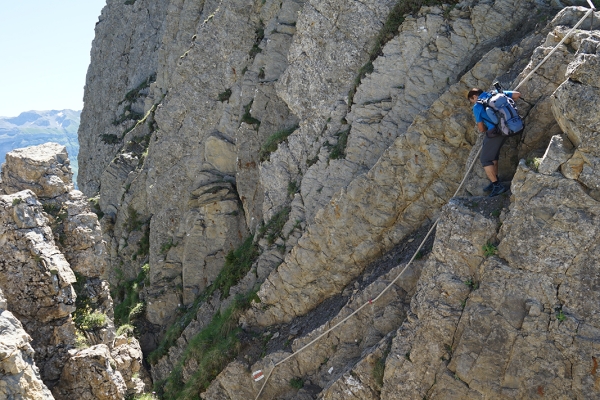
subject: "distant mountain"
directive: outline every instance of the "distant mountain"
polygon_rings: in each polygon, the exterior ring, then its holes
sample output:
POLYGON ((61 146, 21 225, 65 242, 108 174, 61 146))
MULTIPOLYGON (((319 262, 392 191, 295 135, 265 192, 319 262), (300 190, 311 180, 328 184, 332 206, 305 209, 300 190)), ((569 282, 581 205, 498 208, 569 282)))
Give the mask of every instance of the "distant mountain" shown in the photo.
POLYGON ((67 110, 51 110, 49 111, 27 111, 14 118, 0 117, 0 163, 4 163, 6 153, 14 149, 36 145, 48 142, 55 142, 66 146, 74 175, 75 182, 78 170, 77 158, 79 151, 79 146, 77 134, 81 111, 67 110))

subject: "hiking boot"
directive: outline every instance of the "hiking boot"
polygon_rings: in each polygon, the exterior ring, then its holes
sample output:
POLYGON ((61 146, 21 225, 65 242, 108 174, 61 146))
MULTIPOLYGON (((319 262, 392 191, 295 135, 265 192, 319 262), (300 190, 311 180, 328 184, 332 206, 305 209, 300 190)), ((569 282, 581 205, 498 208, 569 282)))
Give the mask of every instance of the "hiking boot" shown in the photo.
MULTIPOLYGON (((494 184, 492 181, 491 183, 484 188, 483 189, 484 192, 488 192, 492 191, 494 184)), ((498 176, 496 176, 498 182, 500 182, 500 180, 498 176)))
POLYGON ((487 197, 494 197, 503 193, 507 190, 503 185, 498 182, 496 182, 493 186, 492 190, 489 196, 487 197))

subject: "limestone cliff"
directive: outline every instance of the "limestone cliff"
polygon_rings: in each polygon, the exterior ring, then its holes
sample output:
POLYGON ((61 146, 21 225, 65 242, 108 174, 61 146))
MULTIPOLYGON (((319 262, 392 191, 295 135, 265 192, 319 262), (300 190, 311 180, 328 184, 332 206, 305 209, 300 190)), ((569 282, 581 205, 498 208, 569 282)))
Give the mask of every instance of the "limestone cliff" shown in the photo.
POLYGON ((113 321, 113 304, 106 279, 106 248, 96 214, 91 211, 89 203, 79 191, 73 190, 72 175, 65 146, 53 143, 10 151, 2 168, 0 211, 0 279, 2 321, 1 338, 2 356, 0 393, 6 395, 8 399, 43 399, 47 398, 70 399, 124 398, 128 394, 142 393, 148 380, 142 361, 142 354, 136 339, 122 336, 117 337, 113 321), (83 382, 81 377, 82 369, 87 369, 93 365, 83 382))
POLYGON ((578 281, 592 282, 594 260, 576 254, 593 247, 595 210, 598 199, 596 140, 598 129, 598 32, 590 17, 519 90, 524 100, 518 104, 527 126, 522 136, 509 139, 501 154, 500 176, 512 183, 512 197, 493 204, 481 197, 487 179, 477 166, 466 184, 466 197, 450 200, 481 143, 465 95, 470 87, 488 88, 495 79, 513 89, 561 40, 588 9, 541 1, 464 1, 454 4, 376 0, 368 2, 329 0, 173 0, 166 2, 109 0, 98 22, 79 133, 81 145, 79 185, 87 197, 97 197, 106 251, 106 277, 114 288, 120 323, 132 326, 151 365, 156 391, 166 398, 247 399, 255 397, 263 382, 253 382, 249 371, 270 368, 379 293, 405 265, 405 254, 390 261, 396 251, 416 249, 413 242, 435 217, 441 216, 432 248, 378 303, 275 371, 264 392, 265 398, 528 398, 537 395, 585 397, 595 374, 596 354, 582 343, 597 340, 589 290, 578 281), (558 342, 576 343, 581 336, 582 344, 563 349, 558 342), (514 355, 531 352, 531 360, 514 355))

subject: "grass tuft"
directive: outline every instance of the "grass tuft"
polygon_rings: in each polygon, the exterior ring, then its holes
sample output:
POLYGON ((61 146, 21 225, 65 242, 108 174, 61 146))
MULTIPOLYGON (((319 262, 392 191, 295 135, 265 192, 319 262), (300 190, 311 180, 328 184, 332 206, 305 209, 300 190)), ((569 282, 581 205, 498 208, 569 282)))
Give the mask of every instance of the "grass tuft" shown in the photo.
POLYGON ((348 138, 351 128, 349 128, 343 131, 337 133, 338 140, 336 144, 332 146, 331 151, 329 157, 331 159, 342 159, 346 157, 346 150, 348 138))
POLYGON ((288 219, 291 209, 289 206, 281 209, 279 212, 274 215, 268 223, 260 227, 258 232, 260 237, 266 236, 268 243, 271 245, 280 237, 284 226, 288 219))
POLYGON ((298 125, 292 127, 278 131, 269 137, 266 141, 261 148, 259 152, 259 158, 261 162, 270 160, 270 154, 275 151, 276 151, 279 144, 287 140, 287 139, 292 133, 298 129, 298 125))
POLYGON ((484 256, 487 257, 493 256, 497 254, 498 250, 496 245, 490 242, 489 242, 482 246, 483 253, 484 251, 484 256))
POLYGON ((303 388, 304 384, 304 382, 302 378, 292 378, 291 380, 290 378, 289 384, 291 387, 295 389, 299 389, 303 388))
MULTIPOLYGON (((148 356, 148 361, 152 364, 156 364, 160 358, 167 354, 169 348, 173 346, 183 331, 191 322, 196 316, 198 310, 203 302, 219 289, 223 298, 229 295, 230 288, 237 284, 245 275, 250 269, 259 254, 258 247, 253 241, 252 235, 250 236, 236 249, 229 252, 226 258, 223 268, 215 280, 201 295, 197 297, 192 306, 187 309, 185 313, 181 315, 177 321, 168 328, 162 340, 156 349, 148 356)), ((248 295, 248 305, 251 300, 257 300, 256 294, 248 295)))
POLYGON ((237 355, 241 349, 241 345, 238 334, 241 330, 237 322, 242 311, 248 307, 255 292, 254 291, 244 296, 238 296, 230 307, 222 313, 217 313, 208 325, 194 337, 190 341, 182 356, 167 379, 161 382, 155 383, 155 390, 160 395, 168 394, 170 399, 183 400, 193 400, 198 399, 198 394, 206 390, 210 384, 216 377, 237 355), (183 366, 193 360, 196 366, 194 374, 184 382, 182 376, 183 366))

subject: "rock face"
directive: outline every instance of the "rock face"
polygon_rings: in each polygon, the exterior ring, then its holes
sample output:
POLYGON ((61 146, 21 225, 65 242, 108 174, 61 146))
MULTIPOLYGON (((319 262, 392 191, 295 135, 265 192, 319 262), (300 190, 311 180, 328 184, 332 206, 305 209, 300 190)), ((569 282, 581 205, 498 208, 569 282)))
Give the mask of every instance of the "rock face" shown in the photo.
POLYGON ((3 334, 7 335, 6 346, 15 348, 14 353, 7 353, 3 360, 10 376, 0 388, 14 398, 24 391, 29 391, 25 398, 52 398, 47 385, 56 399, 87 398, 99 398, 99 393, 109 393, 106 398, 123 398, 127 394, 143 393, 147 374, 141 365, 141 352, 136 339, 122 339, 115 345, 115 328, 112 322, 113 306, 107 282, 102 279, 106 272, 106 248, 97 218, 80 191, 74 191, 65 146, 51 143, 9 152, 2 171, 2 191, 9 194, 0 196, 0 287, 6 297, 0 302, 3 309, 3 334), (91 376, 82 388, 79 381, 80 369, 89 367, 97 357, 103 358, 93 369, 101 378, 91 376), (102 352, 80 349, 85 343, 101 346, 102 352), (90 326, 90 314, 94 315, 102 322, 90 326), (78 380, 69 379, 74 373, 78 380), (118 371, 123 370, 127 380, 118 371))
POLYGON ((125 383, 120 373, 111 366, 112 358, 109 350, 106 345, 97 345, 78 352, 74 351, 62 371, 60 382, 55 391, 60 398, 100 399, 104 400, 124 398, 126 390, 125 383), (63 386, 69 388, 64 391, 63 386))
POLYGON ((52 395, 40 377, 39 371, 33 359, 34 351, 30 344, 32 339, 23 329, 22 325, 7 308, 6 300, 0 289, 0 397, 8 399, 16 398, 23 399, 53 399, 52 395))
MULTIPOLYGON (((597 349, 587 343, 599 334, 595 314, 588 306, 595 302, 596 292, 592 287, 597 275, 592 266, 597 264, 595 248, 596 229, 599 207, 592 184, 585 185, 585 178, 578 181, 557 171, 575 157, 571 146, 564 145, 565 137, 553 139, 540 168, 543 174, 529 169, 522 160, 511 187, 513 194, 510 208, 498 233, 498 255, 476 265, 457 263, 458 257, 439 256, 425 267, 419 288, 411 306, 414 315, 399 330, 386 365, 385 384, 381 395, 391 398, 417 397, 438 398, 532 398, 537 396, 560 397, 594 397, 598 389, 595 383, 597 349), (476 290, 469 291, 462 282, 471 276, 480 283, 476 290), (409 352, 410 360, 394 357, 409 352), (432 279, 422 279, 430 272, 432 279), (563 151, 550 151, 562 146, 563 151), (564 154, 559 159, 551 154, 564 154)), ((587 102, 594 103, 600 99, 594 92, 594 84, 574 83, 568 71, 565 82, 553 93, 553 108, 557 120, 566 132, 585 133, 587 140, 575 141, 575 153, 582 148, 592 157, 597 156, 592 148, 595 126, 584 108, 565 106, 575 97, 581 101, 580 93, 588 93, 587 102)), ((567 71, 589 60, 592 72, 597 59, 598 35, 581 32, 580 40, 572 41, 578 52, 567 71)), ((476 252, 487 238, 481 237, 467 254, 476 252)), ((448 243, 441 247, 445 252, 458 246, 448 243)), ((470 229, 486 225, 473 222, 470 229)))
MULTIPOLYGON (((592 282, 595 203, 600 199, 596 137, 598 130, 598 35, 587 20, 519 90, 524 100, 517 103, 527 125, 523 136, 509 139, 501 152, 500 176, 513 181, 510 211, 480 213, 473 204, 485 199, 462 197, 449 201, 480 146, 465 93, 472 87, 488 88, 495 79, 511 90, 539 63, 587 11, 579 6, 559 11, 544 1, 469 1, 412 8, 397 1, 242 0, 137 2, 108 1, 98 24, 81 123, 80 186, 87 197, 99 195, 102 230, 81 205, 82 196, 70 194, 65 204, 74 225, 62 224, 69 249, 83 242, 77 252, 64 251, 65 259, 91 283, 92 276, 102 276, 115 286, 136 282, 139 271, 150 271, 140 292, 142 349, 150 353, 166 335, 152 373, 156 382, 172 379, 190 388, 199 364, 190 354, 198 334, 232 305, 237 294, 256 300, 240 319, 243 327, 263 332, 277 324, 294 324, 324 302, 342 294, 349 298, 345 305, 293 343, 293 352, 374 296, 402 266, 360 288, 366 267, 440 214, 433 250, 410 280, 397 284, 381 303, 278 370, 264 393, 271 398, 478 398, 581 397, 593 379, 581 373, 597 355, 578 341, 597 339, 591 306, 582 299, 592 282), (224 269, 238 254, 253 236, 253 258, 224 269), (288 382, 301 376, 311 384, 293 391, 288 382), (543 358, 516 357, 520 354, 544 354, 543 358), (578 332, 574 320, 587 328, 578 332), (576 343, 571 350, 560 343, 576 343)), ((252 383, 249 371, 263 369, 291 354, 282 344, 260 360, 241 358, 231 363, 202 395, 205 399, 254 398, 262 383, 252 383)), ((135 369, 136 350, 117 351, 108 344, 109 333, 94 335, 100 365, 110 358, 135 369)), ((466 183, 466 195, 481 196, 487 180, 478 164, 466 183)), ((117 396, 125 390, 107 367, 95 378, 117 396)), ((64 385, 80 361, 71 353, 64 385)), ((110 309, 109 298, 100 296, 103 309, 110 309)))
POLYGON ((51 199, 66 193, 73 189, 72 174, 69 168, 68 156, 65 147, 56 143, 49 143, 31 147, 27 149, 17 149, 8 153, 6 157, 7 161, 2 167, 2 181, 5 192, 10 194, 30 188, 40 199, 51 199), (26 157, 23 152, 27 152, 26 157))

